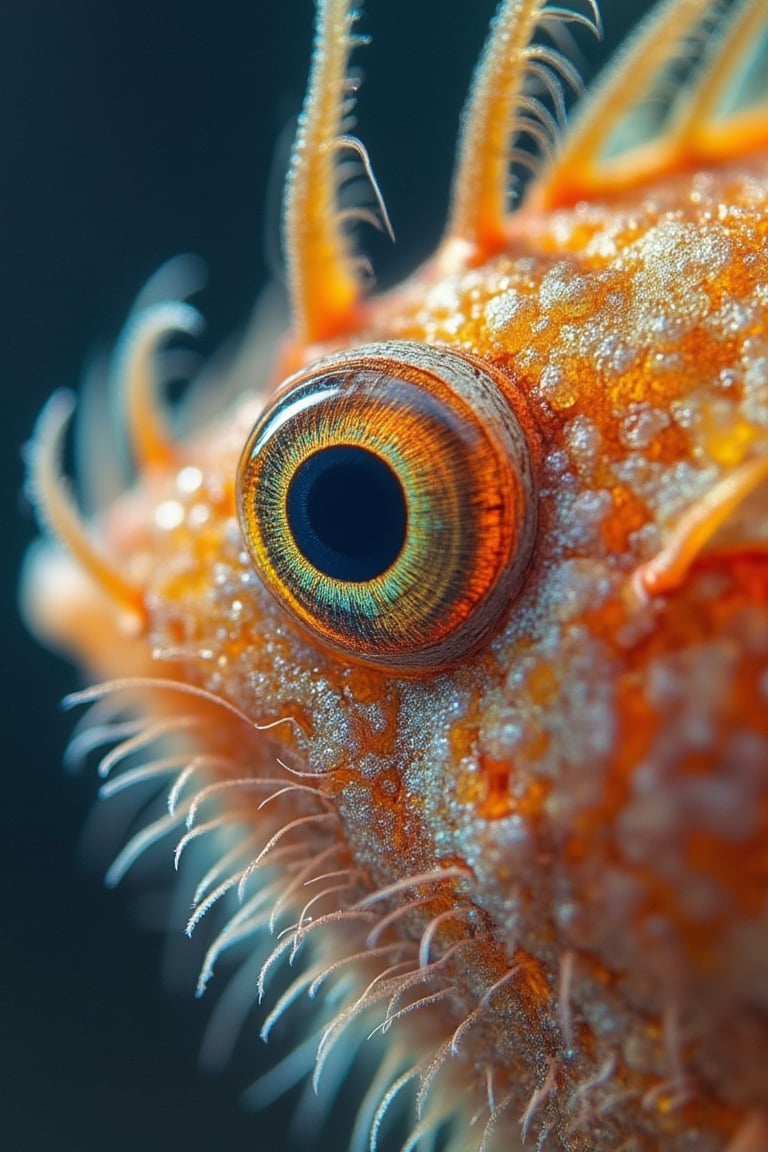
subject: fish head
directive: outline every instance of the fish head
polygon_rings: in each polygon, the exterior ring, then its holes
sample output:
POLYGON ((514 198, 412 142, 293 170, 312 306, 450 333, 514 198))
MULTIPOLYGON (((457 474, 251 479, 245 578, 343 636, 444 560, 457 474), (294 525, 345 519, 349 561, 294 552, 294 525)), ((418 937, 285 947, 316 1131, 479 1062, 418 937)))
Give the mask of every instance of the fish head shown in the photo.
MULTIPOLYGON (((300 126, 287 202, 296 303, 290 336, 257 352, 275 365, 269 389, 250 389, 216 418, 171 443, 147 407, 157 341, 183 322, 164 304, 135 317, 125 365, 128 422, 139 459, 136 482, 94 526, 108 569, 101 579, 74 549, 39 551, 27 578, 28 614, 36 628, 108 683, 86 698, 134 698, 157 731, 188 742, 172 806, 183 849, 210 824, 234 860, 222 882, 245 896, 265 865, 275 870, 272 911, 297 907, 291 949, 319 940, 327 974, 353 956, 358 974, 353 997, 329 1022, 320 1044, 319 1066, 349 1021, 384 1004, 383 1031, 422 998, 444 1009, 421 1014, 398 1051, 418 1041, 423 1078, 460 1074, 480 1096, 489 1082, 522 1113, 522 1139, 533 1119, 570 1149, 588 1119, 607 1148, 634 1132, 650 1147, 681 1148, 692 1131, 713 1150, 768 1104, 764 1067, 768 1022, 764 969, 768 954, 768 327, 768 162, 761 146, 696 165, 668 160, 624 183, 572 194, 540 182, 515 214, 474 230, 458 176, 457 219, 432 260, 394 291, 362 301, 324 207, 307 190, 334 188, 322 166, 335 148, 363 148, 344 136, 317 144, 312 109, 300 126), (310 917, 306 884, 330 882, 310 917)), ((59 401, 37 435, 37 483, 47 489, 65 414, 59 401)), ((67 503, 48 512, 55 528, 67 503)))

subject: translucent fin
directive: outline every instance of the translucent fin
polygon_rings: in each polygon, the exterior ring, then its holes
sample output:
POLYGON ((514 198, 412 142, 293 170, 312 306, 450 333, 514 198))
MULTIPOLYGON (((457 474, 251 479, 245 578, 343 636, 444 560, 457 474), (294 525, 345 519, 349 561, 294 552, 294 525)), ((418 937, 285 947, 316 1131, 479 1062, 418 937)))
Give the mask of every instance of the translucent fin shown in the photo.
POLYGON ((572 125, 554 162, 532 190, 536 208, 545 210, 619 190, 662 172, 685 169, 699 162, 709 163, 768 144, 768 122, 764 108, 723 120, 723 126, 715 130, 714 117, 719 111, 753 45, 768 21, 764 0, 744 0, 720 36, 711 29, 722 9, 719 0, 662 0, 642 22, 626 46, 616 56, 572 125), (637 122, 638 114, 655 99, 675 110, 652 140, 637 122), (674 66, 689 64, 692 55, 706 57, 694 84, 681 86, 674 78, 674 66), (711 40, 714 50, 702 53, 700 43, 711 40), (671 78, 673 92, 667 90, 671 78))
POLYGON ((750 147, 768 144, 768 85, 765 81, 764 66, 761 102, 754 108, 746 108, 723 118, 723 110, 739 85, 739 77, 754 48, 768 28, 768 12, 764 0, 744 0, 735 10, 711 63, 687 99, 673 127, 674 138, 690 152, 708 155, 748 151, 750 147))

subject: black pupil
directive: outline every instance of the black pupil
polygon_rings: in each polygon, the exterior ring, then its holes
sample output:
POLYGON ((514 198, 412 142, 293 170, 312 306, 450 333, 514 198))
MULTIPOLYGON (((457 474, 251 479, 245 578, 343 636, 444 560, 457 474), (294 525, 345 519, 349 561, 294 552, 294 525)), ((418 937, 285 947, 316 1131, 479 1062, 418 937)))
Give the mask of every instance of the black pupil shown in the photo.
POLYGON ((287 492, 287 517, 296 545, 308 561, 326 576, 347 582, 364 582, 383 574, 399 555, 405 539, 407 523, 406 502, 400 482, 386 462, 372 452, 354 445, 336 445, 319 451, 303 461, 292 478, 287 492))

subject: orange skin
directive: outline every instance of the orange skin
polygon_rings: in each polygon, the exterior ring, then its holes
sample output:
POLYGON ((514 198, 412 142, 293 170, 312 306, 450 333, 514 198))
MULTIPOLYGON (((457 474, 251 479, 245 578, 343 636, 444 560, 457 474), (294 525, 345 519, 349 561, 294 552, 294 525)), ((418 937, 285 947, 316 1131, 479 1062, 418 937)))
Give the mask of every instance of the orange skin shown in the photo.
POLYGON ((314 906, 311 915, 340 914, 293 942, 312 941, 326 967, 353 954, 354 991, 334 1009, 337 1020, 372 981, 398 960, 412 960, 405 977, 439 963, 421 982, 381 977, 384 998, 367 1003, 366 1032, 411 1001, 436 996, 387 1031, 397 1070, 429 1088, 424 1116, 454 1114, 456 1148, 534 1146, 569 1151, 759 1152, 768 1146, 768 616, 768 368, 768 154, 762 141, 737 135, 736 143, 684 161, 663 151, 624 188, 612 178, 583 197, 570 178, 534 187, 523 210, 475 239, 450 234, 434 260, 396 291, 367 303, 343 291, 326 316, 319 282, 309 285, 304 314, 278 355, 277 381, 328 353, 397 339, 454 349, 484 364, 519 417, 531 450, 539 525, 528 570, 481 649, 440 667, 398 672, 341 655, 276 603, 255 571, 238 526, 236 482, 243 448, 268 397, 248 395, 215 427, 172 447, 150 434, 137 485, 99 522, 100 545, 127 586, 118 588, 49 551, 30 574, 28 596, 36 626, 100 677, 138 677, 131 690, 149 718, 189 721, 191 827, 219 815, 229 844, 252 835, 236 874, 247 893, 264 845, 298 846, 274 864, 278 894, 300 876, 284 924, 305 920, 307 863, 324 854, 316 878, 339 873, 342 884, 314 906), (259 807, 279 773, 302 787, 259 807), (159 679, 204 689, 205 699, 157 685, 159 679), (390 943, 390 957, 365 956, 390 943))

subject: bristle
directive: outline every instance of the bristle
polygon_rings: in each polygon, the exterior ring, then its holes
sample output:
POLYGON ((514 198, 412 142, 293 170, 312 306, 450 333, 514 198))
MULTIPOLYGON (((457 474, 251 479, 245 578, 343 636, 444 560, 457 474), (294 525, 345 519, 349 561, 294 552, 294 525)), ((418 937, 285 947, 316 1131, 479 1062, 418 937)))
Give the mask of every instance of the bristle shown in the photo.
POLYGON ((370 1126, 369 1141, 369 1152, 377 1152, 379 1141, 379 1135, 382 1124, 393 1103, 397 1098, 400 1092, 416 1079, 422 1069, 420 1062, 410 1067, 406 1072, 398 1076, 383 1095, 379 1103, 370 1126))
POLYGON ((165 302, 131 316, 118 345, 116 355, 117 365, 115 377, 125 413, 125 425, 132 456, 138 469, 172 466, 178 460, 178 454, 164 409, 158 394, 158 381, 157 352, 162 343, 175 333, 198 334, 202 329, 202 318, 196 310, 181 302, 165 302))
POLYGON ((476 1006, 455 1029, 450 1039, 450 1049, 453 1056, 458 1055, 461 1043, 466 1033, 483 1015, 488 1009, 491 1001, 496 992, 516 977, 521 970, 519 965, 515 965, 487 988, 476 1006))
MULTIPOLYGON (((698 105, 694 104, 688 117, 679 118, 677 130, 644 147, 645 140, 631 141, 620 149, 618 158, 609 157, 618 130, 631 114, 646 105, 659 91, 659 81, 675 63, 688 58, 692 39, 702 36, 707 23, 712 21, 719 7, 719 0, 662 0, 641 23, 626 46, 615 56, 606 72, 593 87, 588 100, 579 108, 554 162, 532 190, 536 207, 541 210, 568 205, 583 197, 594 197, 617 187, 631 186, 637 180, 685 161, 687 154, 681 140, 686 136, 689 143, 695 131, 701 131, 701 118, 710 116, 709 96, 703 95, 698 105)), ((711 88, 712 67, 705 69, 701 92, 711 94, 716 103, 718 82, 711 88)), ((727 52, 721 67, 730 75, 732 62, 727 52)), ((754 13, 749 18, 750 23, 761 21, 754 13)), ((678 93, 679 85, 674 85, 673 92, 678 93)))
POLYGON ((116 766, 126 759, 150 745, 166 737, 199 728, 204 722, 203 718, 193 715, 183 715, 168 718, 145 724, 137 733, 117 743, 99 762, 98 771, 100 778, 106 780, 116 766))
POLYGON ((288 878, 279 897, 274 904, 270 917, 269 928, 270 933, 274 933, 277 922, 283 911, 318 865, 323 866, 339 852, 343 849, 342 841, 335 841, 313 857, 290 878, 288 878))
POLYGON ((361 41, 352 34, 355 17, 348 0, 318 0, 316 14, 316 34, 308 91, 297 129, 285 197, 284 234, 293 333, 299 346, 324 340, 352 326, 361 290, 360 280, 339 213, 338 194, 339 182, 338 153, 352 144, 371 170, 365 150, 345 129, 353 106, 353 90, 347 81, 348 60, 353 46, 361 41))
MULTIPOLYGON (((187 755, 179 755, 163 757, 148 761, 140 767, 123 771, 120 775, 109 780, 99 788, 99 799, 109 799, 128 789, 147 782, 163 780, 170 775, 184 776, 187 755)), ((169 807, 169 815, 175 815, 175 806, 169 807)))
POLYGON ((672 136, 678 149, 703 157, 734 150, 734 137, 739 137, 738 147, 742 147, 741 136, 754 149, 768 142, 766 103, 768 99, 768 85, 762 93, 762 103, 739 118, 730 115, 721 123, 718 119, 733 87, 737 85, 740 73, 755 44, 766 29, 768 21, 764 0, 743 0, 736 7, 712 58, 708 60, 695 87, 687 93, 672 129, 672 136))
POLYGON ((105 875, 105 883, 108 888, 116 887, 126 874, 149 849, 168 836, 178 828, 183 819, 184 814, 183 810, 173 815, 166 814, 144 827, 132 837, 116 857, 105 875))
POLYGON ((559 8, 547 11, 543 0, 503 0, 497 13, 463 113, 458 156, 451 194, 451 206, 444 244, 450 252, 458 243, 467 247, 476 261, 503 250, 507 234, 507 217, 512 139, 522 134, 531 137, 545 155, 554 144, 558 129, 544 105, 525 89, 532 77, 548 91, 561 118, 564 114, 562 82, 578 89, 581 83, 575 69, 558 51, 532 42, 537 29, 549 30, 553 19, 573 19, 597 31, 597 6, 589 4, 595 23, 586 16, 559 8))
POLYGON ((143 589, 129 580, 90 540, 86 527, 65 482, 60 466, 64 435, 74 407, 74 401, 70 393, 58 392, 53 395, 40 415, 29 451, 29 487, 41 524, 72 557, 98 588, 125 610, 134 628, 139 629, 144 626, 146 615, 143 589))

